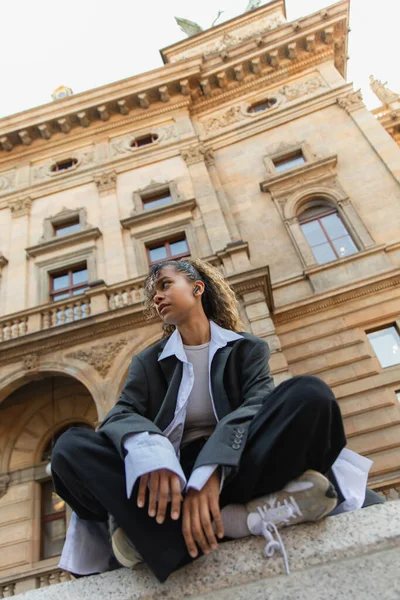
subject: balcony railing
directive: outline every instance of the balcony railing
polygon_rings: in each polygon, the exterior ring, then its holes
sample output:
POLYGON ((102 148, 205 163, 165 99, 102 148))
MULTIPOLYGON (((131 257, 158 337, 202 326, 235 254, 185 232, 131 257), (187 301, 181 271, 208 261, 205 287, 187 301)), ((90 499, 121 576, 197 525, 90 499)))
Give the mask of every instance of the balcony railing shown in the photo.
POLYGON ((4 578, 0 583, 0 599, 13 597, 27 591, 35 589, 42 588, 57 584, 66 582, 74 578, 68 573, 55 567, 39 570, 35 572, 27 573, 8 578, 4 578))
POLYGON ((124 307, 142 303, 144 299, 144 290, 143 285, 145 277, 143 277, 112 286, 100 285, 90 289, 81 295, 68 299, 42 305, 0 318, 0 342, 12 340, 33 333, 54 328, 82 320, 92 315, 112 311, 124 307))

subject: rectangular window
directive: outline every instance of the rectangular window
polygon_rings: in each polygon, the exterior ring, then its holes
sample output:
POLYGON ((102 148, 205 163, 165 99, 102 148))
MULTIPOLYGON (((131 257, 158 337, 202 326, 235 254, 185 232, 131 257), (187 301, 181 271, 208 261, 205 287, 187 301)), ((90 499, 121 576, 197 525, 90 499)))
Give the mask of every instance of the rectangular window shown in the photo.
POLYGON ((52 480, 41 483, 41 559, 44 559, 60 555, 65 540, 66 532, 66 508, 65 501, 60 498, 54 490, 52 480))
POLYGON ((389 367, 395 365, 400 364, 400 337, 396 327, 394 325, 367 333, 369 340, 380 363, 383 368, 389 367))
POLYGON ((55 273, 50 274, 50 296, 52 301, 55 301, 64 299, 84 293, 88 288, 88 271, 86 263, 85 263, 75 267, 55 273))
POLYGON ((181 237, 151 245, 152 246, 147 246, 149 261, 150 265, 169 259, 177 259, 189 256, 190 252, 185 236, 181 236, 181 237))
POLYGON ((58 224, 54 224, 54 235, 56 236, 60 236, 68 234, 73 233, 80 230, 81 228, 79 218, 78 218, 62 223, 58 224))
POLYGON ((398 400, 400 403, 400 391, 396 391, 398 392, 395 392, 398 400))
POLYGON ((172 203, 172 197, 168 189, 166 191, 148 196, 143 199, 143 208, 146 210, 152 209, 172 203))
POLYGON ((298 166, 305 163, 305 159, 301 150, 300 150, 293 153, 282 158, 276 159, 272 159, 274 164, 276 172, 280 173, 298 166))

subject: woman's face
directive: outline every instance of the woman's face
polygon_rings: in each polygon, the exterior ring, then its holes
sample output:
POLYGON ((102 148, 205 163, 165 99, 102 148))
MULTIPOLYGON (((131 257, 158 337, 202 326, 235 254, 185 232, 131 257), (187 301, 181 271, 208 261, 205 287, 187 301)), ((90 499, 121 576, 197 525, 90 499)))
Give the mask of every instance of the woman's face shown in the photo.
POLYGON ((191 282, 187 279, 186 275, 175 270, 174 266, 166 266, 160 270, 156 283, 155 289, 154 302, 157 312, 163 321, 170 325, 178 326, 192 317, 203 312, 201 301, 201 295, 204 289, 204 283, 200 281, 191 282), (198 288, 195 296, 193 292, 196 284, 198 288))

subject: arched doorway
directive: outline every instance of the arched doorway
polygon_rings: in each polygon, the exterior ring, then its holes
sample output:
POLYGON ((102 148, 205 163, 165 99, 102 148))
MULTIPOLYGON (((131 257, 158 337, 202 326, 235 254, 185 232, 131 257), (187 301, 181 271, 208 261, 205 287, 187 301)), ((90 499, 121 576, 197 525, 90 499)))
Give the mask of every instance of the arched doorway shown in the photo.
POLYGON ((71 377, 49 374, 40 374, 11 393, 0 405, 0 473, 9 479, 8 487, 0 498, 0 540, 7 539, 12 546, 9 553, 3 553, 0 563, 0 576, 5 576, 18 565, 26 568, 25 573, 49 564, 56 567, 64 540, 68 510, 63 501, 54 494, 50 472, 46 470, 55 441, 69 427, 74 426, 95 428, 98 418, 96 406, 90 393, 82 383, 71 377))

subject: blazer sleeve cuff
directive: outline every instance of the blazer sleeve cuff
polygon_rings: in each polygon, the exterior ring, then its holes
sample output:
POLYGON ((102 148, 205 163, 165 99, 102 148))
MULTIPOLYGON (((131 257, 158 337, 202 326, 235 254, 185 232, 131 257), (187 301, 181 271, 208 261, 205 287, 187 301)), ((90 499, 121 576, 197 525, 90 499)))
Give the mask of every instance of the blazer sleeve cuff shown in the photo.
POLYGON ((138 478, 143 475, 159 469, 167 469, 175 473, 179 478, 182 492, 186 485, 186 478, 176 455, 174 448, 170 442, 165 436, 157 434, 151 434, 147 432, 137 433, 126 437, 123 444, 127 452, 125 459, 126 493, 128 498, 131 496, 133 488, 138 478))

